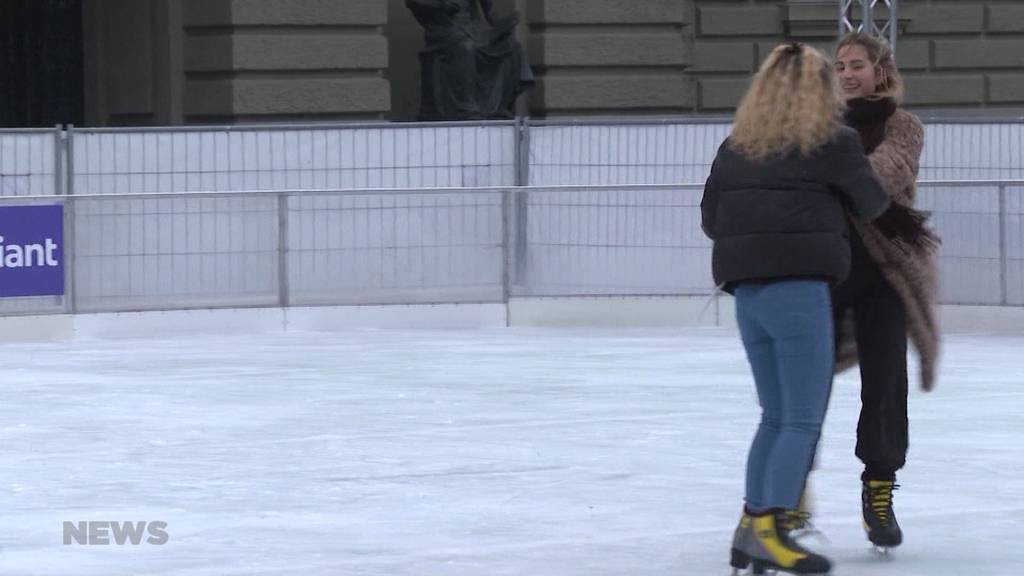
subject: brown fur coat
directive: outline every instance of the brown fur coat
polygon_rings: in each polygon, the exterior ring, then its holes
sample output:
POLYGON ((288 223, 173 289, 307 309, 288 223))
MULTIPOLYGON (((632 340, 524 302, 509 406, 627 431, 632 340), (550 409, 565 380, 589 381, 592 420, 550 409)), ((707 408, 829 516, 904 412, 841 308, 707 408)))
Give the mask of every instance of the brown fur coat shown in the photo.
MULTIPOLYGON (((934 251, 926 248, 899 245, 888 239, 874 225, 855 222, 855 233, 859 233, 869 254, 879 265, 884 276, 899 295, 905 307, 909 339, 919 355, 921 386, 923 390, 932 390, 936 376, 935 370, 939 352, 939 334, 935 311, 937 295, 937 269, 934 251)), ((916 194, 916 182, 923 143, 923 127, 915 115, 898 108, 885 124, 883 139, 868 157, 877 177, 895 202, 913 208, 916 194)), ((858 363, 852 316, 848 315, 836 327, 839 341, 836 358, 836 372, 842 372, 858 363)))

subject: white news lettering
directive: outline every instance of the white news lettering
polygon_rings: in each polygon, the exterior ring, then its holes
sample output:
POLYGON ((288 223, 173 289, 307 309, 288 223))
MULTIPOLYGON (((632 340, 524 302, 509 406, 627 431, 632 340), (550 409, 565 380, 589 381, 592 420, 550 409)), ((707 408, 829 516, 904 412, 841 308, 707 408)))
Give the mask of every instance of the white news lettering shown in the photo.
POLYGON ((17 268, 38 266, 43 267, 55 267, 60 265, 54 254, 58 246, 51 238, 46 238, 44 244, 34 244, 20 245, 16 244, 4 245, 4 237, 0 235, 0 268, 17 268))

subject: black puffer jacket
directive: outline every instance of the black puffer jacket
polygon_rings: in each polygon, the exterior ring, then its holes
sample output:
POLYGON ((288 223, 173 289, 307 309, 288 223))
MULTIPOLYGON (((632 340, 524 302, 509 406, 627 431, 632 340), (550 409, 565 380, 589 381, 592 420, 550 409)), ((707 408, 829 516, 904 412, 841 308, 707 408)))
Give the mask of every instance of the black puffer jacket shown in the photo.
POLYGON ((845 211, 864 221, 873 220, 889 206, 889 198, 874 176, 857 132, 845 126, 833 140, 806 157, 795 152, 781 158, 755 162, 732 150, 727 141, 720 147, 706 185, 701 207, 703 230, 714 242, 712 265, 715 282, 730 291, 734 284, 745 281, 765 281, 784 278, 820 278, 836 284, 849 274, 851 255, 845 211))

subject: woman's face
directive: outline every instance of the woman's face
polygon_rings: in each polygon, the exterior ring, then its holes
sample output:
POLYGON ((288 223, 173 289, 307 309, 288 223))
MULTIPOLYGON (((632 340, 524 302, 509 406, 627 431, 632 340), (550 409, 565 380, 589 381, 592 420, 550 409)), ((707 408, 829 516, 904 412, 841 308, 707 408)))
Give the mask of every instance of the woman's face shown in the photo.
POLYGON ((876 68, 869 60, 866 49, 862 45, 854 44, 843 47, 836 55, 835 64, 836 71, 842 92, 847 99, 870 96, 876 93, 879 82, 876 73, 876 68))

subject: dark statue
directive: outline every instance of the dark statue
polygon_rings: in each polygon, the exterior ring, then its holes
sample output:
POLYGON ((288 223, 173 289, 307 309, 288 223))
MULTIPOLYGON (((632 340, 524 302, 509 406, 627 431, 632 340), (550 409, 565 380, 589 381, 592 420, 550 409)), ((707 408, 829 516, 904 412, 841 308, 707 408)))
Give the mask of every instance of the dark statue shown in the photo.
POLYGON ((521 45, 513 35, 519 20, 517 14, 496 19, 493 10, 493 0, 404 0, 417 20, 425 28, 425 48, 420 54, 421 69, 421 99, 420 120, 460 120, 505 119, 515 117, 514 107, 516 98, 533 85, 534 80, 521 45))

